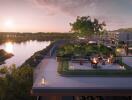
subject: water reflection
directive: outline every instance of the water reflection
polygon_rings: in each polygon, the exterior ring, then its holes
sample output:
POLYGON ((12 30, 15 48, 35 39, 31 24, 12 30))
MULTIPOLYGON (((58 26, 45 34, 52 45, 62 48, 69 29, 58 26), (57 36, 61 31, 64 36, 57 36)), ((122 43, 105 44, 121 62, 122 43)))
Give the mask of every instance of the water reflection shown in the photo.
POLYGON ((9 59, 8 58, 5 62, 5 64, 1 65, 0 66, 0 67, 4 65, 7 66, 11 66, 12 64, 16 64, 14 65, 19 66, 23 63, 36 52, 45 48, 50 44, 50 41, 41 41, 43 42, 35 41, 26 41, 28 42, 16 43, 8 42, 2 45, 0 45, 0 49, 3 49, 7 51, 5 52, 12 53, 14 56, 9 59))
POLYGON ((9 53, 13 53, 13 46, 12 42, 8 42, 6 43, 5 44, 5 51, 9 53))

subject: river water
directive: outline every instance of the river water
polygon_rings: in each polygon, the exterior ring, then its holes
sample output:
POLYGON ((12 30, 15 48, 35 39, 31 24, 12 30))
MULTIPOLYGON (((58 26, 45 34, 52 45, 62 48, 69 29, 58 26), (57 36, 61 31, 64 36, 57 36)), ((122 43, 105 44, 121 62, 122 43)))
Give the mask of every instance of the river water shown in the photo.
POLYGON ((50 45, 50 41, 41 41, 43 42, 38 41, 34 41, 30 40, 30 41, 19 43, 17 43, 7 42, 1 45, 0 44, 0 49, 4 49, 6 52, 10 53, 14 54, 12 55, 15 55, 10 58, 6 60, 5 59, 5 64, 0 65, 0 67, 5 66, 11 66, 13 64, 17 65, 15 66, 20 66, 21 64, 25 62, 25 60, 26 60, 36 52, 45 48, 49 45, 50 45))

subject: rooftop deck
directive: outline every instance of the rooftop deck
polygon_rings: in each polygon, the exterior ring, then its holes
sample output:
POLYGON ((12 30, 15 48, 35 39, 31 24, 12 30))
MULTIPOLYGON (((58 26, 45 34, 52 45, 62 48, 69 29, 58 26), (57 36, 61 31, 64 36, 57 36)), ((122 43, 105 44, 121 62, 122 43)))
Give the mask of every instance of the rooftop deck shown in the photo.
POLYGON ((71 93, 86 93, 94 91, 99 92, 104 91, 102 92, 106 93, 106 90, 114 93, 114 91, 112 90, 119 91, 121 92, 116 92, 120 94, 122 92, 123 92, 122 94, 126 93, 127 92, 132 93, 132 77, 64 77, 60 76, 57 72, 57 69, 58 63, 55 58, 45 58, 37 67, 35 71, 35 77, 33 86, 32 90, 33 94, 36 94, 41 93, 39 94, 46 93, 57 93, 58 90, 58 93, 64 93, 62 92, 71 93), (45 80, 45 84, 42 84, 42 79, 44 78, 45 80))

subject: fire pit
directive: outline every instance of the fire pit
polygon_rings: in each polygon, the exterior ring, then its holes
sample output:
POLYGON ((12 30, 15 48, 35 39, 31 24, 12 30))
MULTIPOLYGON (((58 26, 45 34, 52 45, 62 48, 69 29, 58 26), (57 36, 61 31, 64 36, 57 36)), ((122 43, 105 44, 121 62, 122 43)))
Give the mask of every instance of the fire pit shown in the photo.
POLYGON ((93 58, 91 61, 91 65, 93 68, 97 68, 98 60, 97 58, 93 58))

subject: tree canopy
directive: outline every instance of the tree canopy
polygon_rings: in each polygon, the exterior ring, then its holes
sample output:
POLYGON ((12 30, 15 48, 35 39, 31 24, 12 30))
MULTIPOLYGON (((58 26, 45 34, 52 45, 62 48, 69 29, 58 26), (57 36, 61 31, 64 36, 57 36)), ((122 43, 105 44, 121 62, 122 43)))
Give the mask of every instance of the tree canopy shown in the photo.
POLYGON ((100 33, 104 31, 104 26, 106 26, 105 22, 99 23, 98 19, 96 19, 92 20, 90 16, 81 16, 83 17, 78 16, 75 22, 71 23, 70 24, 71 28, 72 27, 71 31, 75 33, 77 33, 78 36, 91 36, 89 35, 100 33))
POLYGON ((5 77, 0 77, 0 100, 33 100, 37 99, 35 97, 31 97, 30 95, 30 91, 33 83, 33 68, 27 66, 23 66, 25 67, 15 68, 16 67, 11 68, 9 72, 7 72, 5 77))

